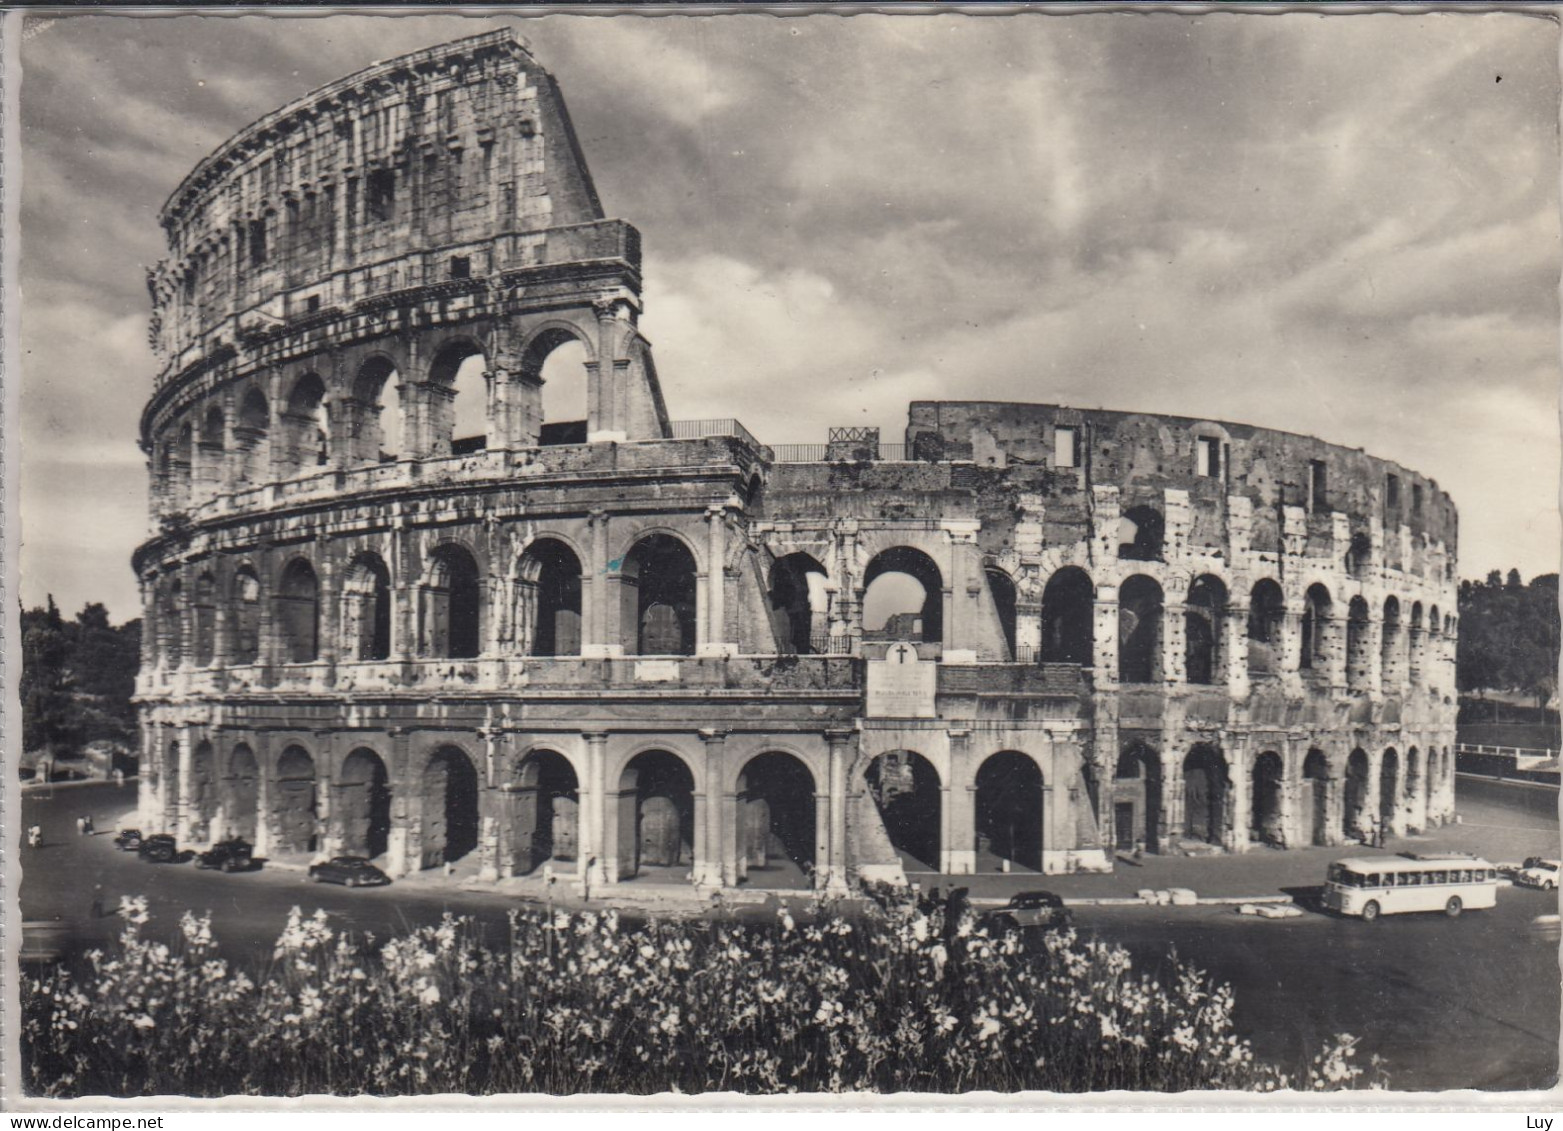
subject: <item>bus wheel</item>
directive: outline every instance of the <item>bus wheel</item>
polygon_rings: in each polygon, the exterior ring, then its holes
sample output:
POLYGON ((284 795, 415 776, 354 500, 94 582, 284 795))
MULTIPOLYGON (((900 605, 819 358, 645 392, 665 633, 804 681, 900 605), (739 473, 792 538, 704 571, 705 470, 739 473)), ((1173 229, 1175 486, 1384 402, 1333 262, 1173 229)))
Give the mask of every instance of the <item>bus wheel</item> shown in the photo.
POLYGON ((1380 911, 1380 906, 1378 902, 1370 900, 1362 908, 1361 916, 1364 921, 1372 922, 1378 918, 1380 911))
POLYGON ((1461 913, 1463 909, 1463 905, 1459 896, 1451 896, 1447 902, 1445 908, 1445 913, 1448 917, 1453 918, 1458 917, 1461 913))

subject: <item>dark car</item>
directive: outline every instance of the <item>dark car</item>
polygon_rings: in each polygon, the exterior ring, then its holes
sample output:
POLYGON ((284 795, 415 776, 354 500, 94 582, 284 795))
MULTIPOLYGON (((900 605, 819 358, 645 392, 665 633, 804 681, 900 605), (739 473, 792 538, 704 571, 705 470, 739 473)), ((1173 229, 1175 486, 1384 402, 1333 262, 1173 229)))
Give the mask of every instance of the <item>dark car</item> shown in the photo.
POLYGON ((1072 925, 1072 914, 1057 894, 1045 891, 1029 891, 1015 894, 1004 907, 987 913, 982 918, 982 924, 998 934, 1010 930, 1045 929, 1061 929, 1072 925))
POLYGON ((325 862, 309 865, 308 874, 311 881, 337 883, 352 887, 385 885, 391 882, 390 878, 366 858, 355 856, 337 856, 325 862))
POLYGON ((114 838, 114 843, 121 851, 138 851, 143 841, 143 836, 140 830, 136 828, 125 828, 120 830, 114 838))
POLYGON ((142 860, 162 863, 173 862, 178 855, 177 843, 175 837, 169 834, 153 834, 142 839, 138 849, 138 854, 142 860))
POLYGON ((208 850, 199 854, 197 864, 200 869, 219 869, 228 873, 250 869, 253 863, 253 846, 243 839, 235 837, 216 843, 208 850))

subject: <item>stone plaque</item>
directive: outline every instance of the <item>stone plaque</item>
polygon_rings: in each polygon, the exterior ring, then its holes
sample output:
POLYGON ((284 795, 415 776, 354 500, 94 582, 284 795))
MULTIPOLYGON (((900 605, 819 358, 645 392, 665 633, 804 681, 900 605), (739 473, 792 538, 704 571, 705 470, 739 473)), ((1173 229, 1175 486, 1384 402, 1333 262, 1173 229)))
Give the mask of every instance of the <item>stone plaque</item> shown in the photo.
POLYGON ((936 718, 935 703, 937 664, 920 661, 915 645, 903 642, 891 645, 883 661, 867 661, 865 717, 878 718, 936 718))
POLYGON ((637 681, 656 682, 677 682, 680 678, 680 665, 678 660, 637 660, 635 664, 635 677, 637 681))

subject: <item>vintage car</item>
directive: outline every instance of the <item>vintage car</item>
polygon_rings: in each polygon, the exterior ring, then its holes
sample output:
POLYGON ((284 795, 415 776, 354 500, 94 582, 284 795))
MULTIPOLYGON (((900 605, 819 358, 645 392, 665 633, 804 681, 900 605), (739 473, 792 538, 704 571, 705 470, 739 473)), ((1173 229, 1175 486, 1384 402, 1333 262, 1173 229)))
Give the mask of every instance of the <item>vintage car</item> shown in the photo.
POLYGON ((215 843, 210 849, 199 854, 197 858, 197 867, 204 869, 218 869, 228 873, 250 869, 253 864, 253 846, 242 838, 235 837, 215 843))
POLYGON ((114 838, 114 843, 121 851, 136 851, 140 848, 143 838, 141 831, 137 828, 122 828, 114 838))
POLYGON ((308 875, 311 881, 318 883, 326 882, 341 884, 348 887, 375 886, 389 884, 390 878, 366 858, 355 856, 338 856, 326 861, 310 865, 308 875))
POLYGON ((981 924, 997 934, 1010 930, 1051 929, 1067 928, 1072 922, 1072 914, 1057 894, 1046 891, 1030 891, 1015 894, 1004 907, 987 912, 981 918, 981 924))
POLYGON ((1560 861, 1554 859, 1528 858, 1521 869, 1515 877, 1515 882, 1520 885, 1547 890, 1555 890, 1558 884, 1560 861))
POLYGON ((145 861, 163 863, 173 862, 179 854, 175 837, 169 834, 153 834, 142 838, 138 848, 139 857, 145 861))

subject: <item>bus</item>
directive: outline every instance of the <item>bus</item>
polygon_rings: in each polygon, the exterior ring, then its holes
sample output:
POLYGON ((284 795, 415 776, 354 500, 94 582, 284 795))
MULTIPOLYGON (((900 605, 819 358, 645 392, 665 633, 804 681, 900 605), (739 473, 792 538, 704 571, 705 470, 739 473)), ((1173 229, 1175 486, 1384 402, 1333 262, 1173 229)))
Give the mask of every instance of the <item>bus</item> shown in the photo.
POLYGON ((1398 856, 1344 858, 1329 865, 1324 901, 1327 908, 1340 914, 1359 916, 1366 921, 1374 921, 1379 915, 1405 912, 1442 911, 1452 919, 1468 908, 1481 909, 1495 907, 1498 878, 1494 865, 1485 860, 1465 854, 1429 855, 1405 854, 1398 856))

